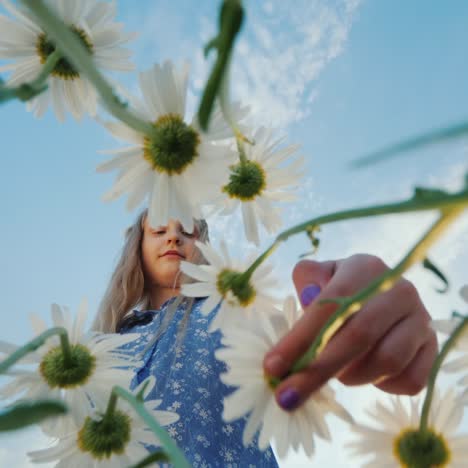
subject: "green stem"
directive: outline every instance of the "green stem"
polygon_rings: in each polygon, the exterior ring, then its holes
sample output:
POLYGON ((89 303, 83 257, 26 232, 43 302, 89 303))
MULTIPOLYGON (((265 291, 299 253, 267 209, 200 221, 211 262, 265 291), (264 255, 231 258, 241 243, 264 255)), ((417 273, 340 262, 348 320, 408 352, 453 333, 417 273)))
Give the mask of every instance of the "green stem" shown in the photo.
POLYGON ((70 344, 68 334, 67 332, 60 334, 60 338, 63 356, 64 356, 64 362, 67 367, 71 367, 72 363, 72 357, 70 344))
POLYGON ((362 157, 351 162, 351 168, 357 168, 381 161, 392 156, 400 155, 405 152, 426 146, 464 136, 468 133, 468 121, 465 121, 446 127, 439 128, 417 136, 404 140, 362 157))
POLYGON ((439 194, 430 198, 417 198, 413 197, 402 202, 393 203, 362 208, 341 211, 327 215, 317 217, 286 230, 277 236, 277 240, 284 241, 294 235, 305 231, 309 228, 334 222, 357 218, 362 218, 395 213, 401 213, 449 208, 459 206, 468 206, 468 188, 465 188, 459 192, 454 194, 444 193, 439 194))
POLYGON ((54 69, 57 63, 62 57, 61 53, 57 50, 48 57, 38 76, 34 80, 29 83, 24 83, 16 87, 10 88, 0 86, 0 102, 4 102, 8 100, 17 98, 23 101, 30 100, 47 89, 47 85, 46 83, 47 79, 54 69))
POLYGON ((55 68, 55 67, 62 57, 60 50, 56 50, 48 56, 38 76, 28 85, 34 88, 35 87, 39 87, 44 83, 55 68))
POLYGON ((277 240, 251 264, 247 270, 243 273, 245 276, 247 281, 249 280, 254 272, 261 263, 273 253, 280 244, 281 243, 277 240))
POLYGON ((171 461, 176 468, 189 468, 190 466, 183 454, 168 434, 156 421, 154 417, 150 414, 141 401, 128 391, 121 387, 115 386, 112 390, 113 394, 124 399, 132 406, 135 411, 151 430, 152 430, 159 440, 165 452, 170 458, 171 461))
POLYGON ((211 40, 206 51, 214 47, 217 49, 217 57, 205 86, 197 114, 202 130, 207 130, 210 117, 216 97, 219 95, 223 82, 228 71, 230 59, 235 39, 241 28, 244 16, 242 2, 238 0, 224 0, 221 8, 219 20, 219 32, 217 37, 211 40))
POLYGON ((312 344, 305 354, 296 362, 292 368, 292 372, 297 372, 308 366, 322 350, 347 319, 362 308, 362 304, 378 293, 390 289, 406 270, 416 263, 423 259, 427 251, 443 233, 460 215, 464 209, 463 207, 457 207, 450 210, 443 211, 439 218, 394 269, 389 270, 371 283, 371 284, 354 295, 346 298, 338 298, 341 305, 334 314, 330 316, 314 340, 312 344))
POLYGON ((246 156, 243 142, 238 138, 236 138, 236 142, 238 151, 239 159, 241 164, 245 164, 248 160, 246 156))
POLYGON ((421 211, 427 211, 437 209, 441 210, 451 208, 464 207, 468 207, 468 188, 466 188, 455 194, 441 193, 431 198, 417 198, 413 197, 405 201, 356 209, 346 210, 317 217, 292 227, 284 231, 278 235, 273 243, 252 265, 249 269, 249 277, 253 272, 269 255, 280 243, 288 240, 291 236, 312 230, 322 225, 345 220, 369 217, 388 214, 421 211))
POLYGON ((427 429, 429 414, 434 391, 436 378, 441 366, 447 355, 468 324, 468 317, 464 317, 461 323, 458 325, 444 344, 436 359, 433 364, 428 381, 427 390, 422 409, 419 432, 425 432, 427 429))
POLYGON ((47 330, 14 352, 1 362, 0 363, 0 374, 5 372, 13 365, 22 358, 28 354, 35 351, 46 342, 46 340, 52 336, 57 335, 61 337, 64 335, 68 336, 66 329, 62 327, 55 327, 47 330))
POLYGON ((111 419, 115 411, 117 403, 118 396, 113 392, 111 392, 111 393, 106 410, 105 415, 104 413, 103 421, 109 419, 111 419))
POLYGON ((115 117, 136 131, 150 137, 153 135, 154 131, 153 127, 150 123, 143 120, 138 117, 132 112, 126 109, 126 105, 121 102, 103 76, 97 69, 89 53, 74 34, 69 29, 52 11, 47 8, 42 0, 19 0, 31 10, 38 20, 41 26, 53 40, 58 48, 72 65, 91 82, 99 94, 107 110, 115 117))

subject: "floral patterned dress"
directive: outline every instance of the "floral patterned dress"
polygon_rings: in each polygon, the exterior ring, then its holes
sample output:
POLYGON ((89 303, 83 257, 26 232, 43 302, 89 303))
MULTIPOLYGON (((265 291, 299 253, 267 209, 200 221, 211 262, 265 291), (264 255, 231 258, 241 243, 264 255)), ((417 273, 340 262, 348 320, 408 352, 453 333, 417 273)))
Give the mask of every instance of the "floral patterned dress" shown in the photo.
POLYGON ((132 389, 150 375, 154 375, 157 383, 146 399, 163 399, 158 409, 173 411, 181 417, 177 422, 165 428, 173 439, 182 450, 192 466, 197 468, 220 467, 237 468, 260 467, 279 467, 271 448, 263 452, 258 449, 256 440, 246 448, 241 441, 245 422, 243 418, 230 423, 224 422, 222 418, 223 400, 234 389, 220 382, 219 375, 225 371, 225 364, 215 358, 214 353, 220 346, 221 332, 208 333, 209 324, 217 310, 205 317, 200 311, 200 307, 205 299, 196 299, 188 317, 184 331, 178 329, 187 309, 183 300, 165 330, 153 344, 148 347, 163 322, 167 309, 174 298, 163 304, 159 311, 135 311, 122 325, 120 333, 139 333, 141 337, 126 346, 132 353, 140 354, 144 351, 142 367, 138 369, 132 383, 132 389))

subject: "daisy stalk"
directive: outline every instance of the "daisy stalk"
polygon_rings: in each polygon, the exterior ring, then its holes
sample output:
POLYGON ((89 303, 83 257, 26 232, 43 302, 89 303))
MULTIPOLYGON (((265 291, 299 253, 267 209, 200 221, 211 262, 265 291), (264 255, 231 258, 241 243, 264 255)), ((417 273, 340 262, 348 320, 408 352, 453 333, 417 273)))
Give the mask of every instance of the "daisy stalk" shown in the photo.
POLYGON ((420 422, 420 426, 419 430, 421 433, 427 430, 430 407, 432 402, 436 378, 441 366, 447 355, 458 339, 465 330, 468 324, 468 316, 464 316, 462 320, 452 333, 448 339, 447 339, 433 364, 429 377, 425 399, 423 404, 420 422))
MULTIPOLYGON (((63 402, 56 400, 40 400, 32 402, 22 402, 17 404, 0 414, 0 431, 17 429, 35 423, 40 422, 45 418, 67 413, 67 407, 63 402)), ((34 352, 46 342, 51 337, 59 334, 64 358, 69 363, 71 359, 71 353, 67 330, 62 327, 54 327, 44 332, 14 352, 0 363, 0 374, 4 373, 14 364, 29 353, 34 352)))
POLYGON ((59 335, 60 339, 64 360, 69 363, 71 358, 71 350, 67 330, 63 327, 53 327, 42 333, 15 351, 2 361, 0 363, 0 374, 4 373, 13 365, 28 354, 35 351, 39 348, 51 337, 55 335, 59 335))
POLYGON ((430 131, 426 133, 417 135, 383 148, 361 157, 351 162, 350 167, 355 169, 373 164, 391 158, 389 157, 399 156, 407 152, 427 146, 463 137, 468 133, 468 121, 466 121, 456 123, 447 127, 441 127, 430 131))
MULTIPOLYGON (((228 85, 228 77, 230 61, 233 47, 235 39, 241 28, 244 17, 244 12, 241 0, 224 0, 220 10, 219 21, 219 32, 217 36, 208 42, 204 51, 206 57, 212 48, 217 49, 218 55, 207 82, 203 93, 198 112, 198 119, 203 130, 207 130, 210 117, 217 96, 223 94, 226 96, 226 88, 228 85)), ((222 106, 224 112, 226 107, 222 106)))
POLYGON ((34 80, 29 83, 25 83, 16 87, 9 87, 3 86, 0 82, 0 103, 4 102, 8 100, 17 98, 23 101, 26 101, 33 98, 47 89, 46 80, 53 71, 55 67, 62 57, 60 50, 55 50, 47 59, 40 73, 34 80))
POLYGON ((87 50, 80 41, 59 18, 55 13, 48 8, 42 0, 19 0, 23 4, 34 14, 41 26, 54 41, 57 45, 57 49, 61 50, 73 66, 81 73, 86 76, 96 89, 105 105, 106 109, 115 117, 137 131, 150 136, 154 135, 154 128, 148 123, 138 117, 133 113, 127 109, 125 104, 116 96, 112 87, 95 66, 87 50))
POLYGON ((284 242, 294 235, 305 232, 309 234, 315 232, 319 227, 323 225, 346 220, 370 217, 381 215, 422 211, 427 211, 437 209, 441 211, 460 208, 462 210, 468 208, 468 182, 465 188, 456 193, 451 194, 438 190, 416 188, 413 196, 406 201, 341 211, 317 217, 292 227, 279 234, 274 241, 252 264, 248 270, 254 270, 276 250, 282 242, 284 242))

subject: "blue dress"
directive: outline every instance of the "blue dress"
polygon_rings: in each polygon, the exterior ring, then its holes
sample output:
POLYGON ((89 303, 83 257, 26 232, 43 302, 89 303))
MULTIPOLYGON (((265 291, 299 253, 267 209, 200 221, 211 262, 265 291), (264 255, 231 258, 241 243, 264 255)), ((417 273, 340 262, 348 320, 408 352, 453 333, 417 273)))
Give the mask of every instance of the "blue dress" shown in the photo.
MULTIPOLYGON (((235 389, 220 382, 219 375, 227 370, 225 364, 215 358, 214 353, 220 347, 221 332, 208 333, 209 324, 217 310, 205 317, 199 310, 205 298, 196 299, 190 312, 182 339, 177 340, 179 324, 184 316, 186 307, 183 301, 176 311, 166 330, 144 354, 142 367, 138 369, 131 386, 133 388, 150 375, 155 375, 156 384, 147 399, 163 399, 158 409, 176 412, 180 417, 177 422, 165 428, 194 468, 222 467, 235 468, 262 467, 274 468, 278 466, 271 448, 261 452, 257 446, 257 440, 245 448, 241 440, 246 420, 240 419, 230 423, 224 422, 222 418, 223 398, 235 389)), ((134 354, 141 353, 155 335, 162 323, 168 307, 176 298, 171 298, 157 311, 133 312, 129 319, 123 323, 119 333, 141 333, 140 337, 135 341, 124 346, 134 354)))

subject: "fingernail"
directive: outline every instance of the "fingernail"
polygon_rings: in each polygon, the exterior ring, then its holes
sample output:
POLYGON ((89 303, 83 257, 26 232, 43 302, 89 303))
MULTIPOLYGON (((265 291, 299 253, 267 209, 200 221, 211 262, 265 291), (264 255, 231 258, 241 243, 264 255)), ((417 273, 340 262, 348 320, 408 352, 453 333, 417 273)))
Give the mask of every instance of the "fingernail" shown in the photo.
POLYGON ((319 294, 321 290, 320 286, 319 286, 315 284, 309 284, 301 291, 300 295, 300 299, 303 306, 308 306, 319 294))
POLYGON ((266 368, 269 373, 276 377, 282 377, 287 370, 287 365, 281 356, 277 354, 273 354, 265 359, 264 367, 266 368))
POLYGON ((291 388, 286 388, 279 396, 279 403, 282 408, 286 410, 291 410, 295 408, 298 404, 300 400, 300 398, 299 394, 295 389, 291 388))

